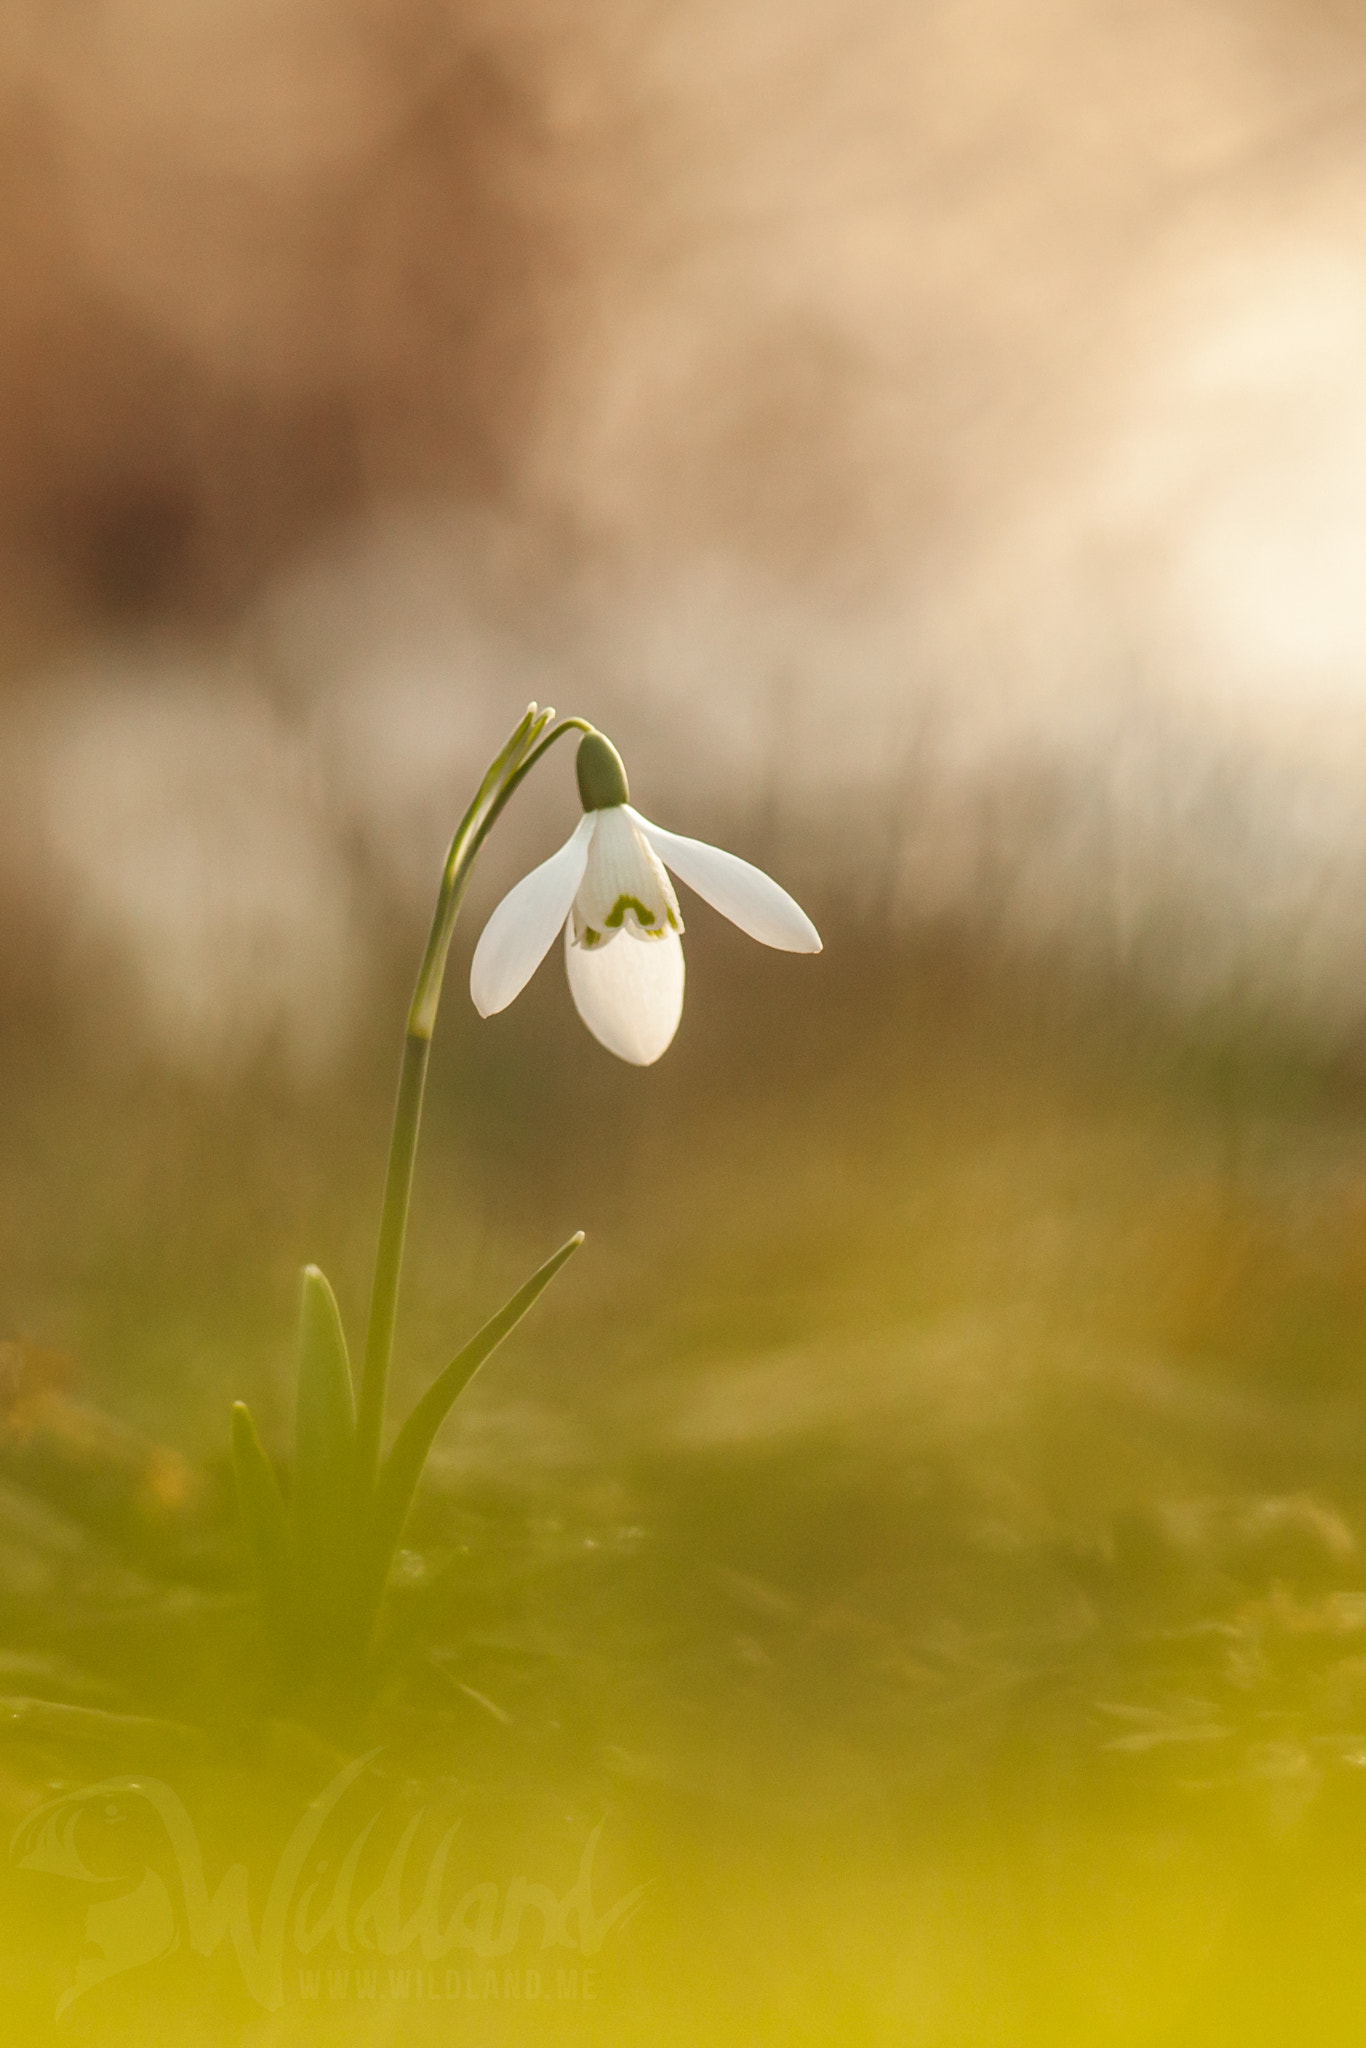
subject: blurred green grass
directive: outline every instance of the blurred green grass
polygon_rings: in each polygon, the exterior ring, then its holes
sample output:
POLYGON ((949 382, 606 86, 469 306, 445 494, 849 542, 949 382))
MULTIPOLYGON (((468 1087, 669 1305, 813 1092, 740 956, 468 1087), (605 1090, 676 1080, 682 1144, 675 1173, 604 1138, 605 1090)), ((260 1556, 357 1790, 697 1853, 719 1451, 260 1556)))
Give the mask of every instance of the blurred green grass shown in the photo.
MULTIPOLYGON (((252 2007, 227 1960, 166 1959, 88 1994, 62 2024, 68 2040, 521 2039, 1167 2043, 1342 2041, 1365 1992, 1366 1601, 1362 1354, 1366 1323, 1366 1078, 1225 1018, 1178 1029, 1118 988, 988 958, 947 939, 892 953, 855 933, 799 967, 705 928, 690 936, 690 1004, 677 1048, 647 1074, 621 1068, 584 1037, 551 971, 505 1017, 480 1027, 452 991, 433 1077, 400 1337, 400 1393, 411 1392, 547 1249, 580 1226, 589 1244, 448 1424, 412 1530, 396 1604, 405 1648, 363 1728, 292 1729, 269 1710, 241 1583, 222 1461, 228 1400, 247 1396, 283 1445, 297 1265, 318 1259, 358 1332, 393 1078, 383 1032, 311 1095, 264 1067, 214 1091, 37 1033, 0 1072, 7 1334, 35 1356, 70 1359, 51 1414, 86 1418, 70 1443, 12 1416, 0 1482, 0 1693, 14 1700, 0 1750, 0 1795, 14 1826, 44 1797, 122 1769, 172 1777, 225 1862, 242 1855, 266 1878, 289 1815, 329 1777, 337 1752, 378 1745, 382 1796, 458 1808, 475 1868, 555 1868, 603 1815, 618 1891, 648 1881, 649 1899, 605 1961, 599 2009, 432 2011, 252 2007)), ((4 1979, 30 2037, 43 2040, 81 1944, 72 1887, 11 1869, 4 1979)))

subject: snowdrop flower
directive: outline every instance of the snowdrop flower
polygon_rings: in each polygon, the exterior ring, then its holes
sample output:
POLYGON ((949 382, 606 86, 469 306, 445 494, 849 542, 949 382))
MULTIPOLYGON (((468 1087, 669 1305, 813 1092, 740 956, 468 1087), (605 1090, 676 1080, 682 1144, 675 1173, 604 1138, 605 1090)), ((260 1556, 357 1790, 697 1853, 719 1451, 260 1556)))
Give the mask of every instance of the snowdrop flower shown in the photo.
POLYGON ((819 953, 822 944, 813 924, 792 898, 762 871, 726 851, 662 830, 631 808, 624 766, 607 738, 590 730, 578 746, 577 775, 585 815, 566 845, 517 883, 492 914, 475 949, 471 973, 471 996, 482 1017, 499 1012, 521 993, 563 926, 567 975, 573 1000, 584 1023, 607 1049, 632 1064, 651 1065, 669 1047, 679 1023, 684 996, 683 921, 667 869, 750 936, 771 947, 794 952, 819 953))

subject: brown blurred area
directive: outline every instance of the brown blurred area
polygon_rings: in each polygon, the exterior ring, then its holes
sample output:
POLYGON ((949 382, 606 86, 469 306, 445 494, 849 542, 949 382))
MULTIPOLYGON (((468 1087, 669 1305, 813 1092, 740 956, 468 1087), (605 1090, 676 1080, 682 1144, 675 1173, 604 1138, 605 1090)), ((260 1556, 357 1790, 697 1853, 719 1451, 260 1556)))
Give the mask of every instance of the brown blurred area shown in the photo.
POLYGON ((130 992, 124 1026, 198 1069, 283 1035, 305 1069, 336 1057, 395 903, 414 921, 466 776, 522 700, 549 697, 611 723, 645 777, 640 796, 788 862, 793 882, 905 924, 986 919, 1019 942, 1116 952, 1183 1001, 1223 1000, 1250 980, 1298 1018, 1355 1032, 1360 1005, 1341 971, 1366 858, 1354 820, 1366 623, 1353 562, 1366 522, 1350 456, 1366 428, 1359 118, 1366 38, 1348 8, 1178 0, 1139 9, 1001 0, 671 8, 268 0, 182 9, 165 0, 13 0, 0 25, 0 673, 7 687, 0 851, 8 1009, 85 958, 130 992), (1292 977, 1277 967, 1311 900, 1323 932, 1292 977))
POLYGON ((1244 242, 1296 215, 1332 217, 1355 158, 1364 50, 1350 9, 1176 0, 1143 9, 971 0, 964 4, 720 8, 397 6, 390 0, 268 0, 184 10, 153 0, 13 1, 0 34, 4 106, 3 507, 12 633, 36 605, 94 622, 161 615, 222 624, 317 533, 388 499, 430 493, 583 524, 599 544, 734 547, 781 570, 848 575, 851 551, 924 557, 994 507, 1104 398, 1134 350, 1153 346, 1163 263, 1186 236, 1244 242))
POLYGON ((165 617, 221 628, 307 540, 388 494, 432 490, 482 497, 505 487, 539 387, 558 236, 550 190, 536 192, 549 138, 525 64, 476 21, 444 7, 281 5, 187 9, 117 4, 8 8, 3 32, 5 301, 3 310, 4 536, 11 567, 11 626, 33 623, 35 586, 47 629, 165 617))

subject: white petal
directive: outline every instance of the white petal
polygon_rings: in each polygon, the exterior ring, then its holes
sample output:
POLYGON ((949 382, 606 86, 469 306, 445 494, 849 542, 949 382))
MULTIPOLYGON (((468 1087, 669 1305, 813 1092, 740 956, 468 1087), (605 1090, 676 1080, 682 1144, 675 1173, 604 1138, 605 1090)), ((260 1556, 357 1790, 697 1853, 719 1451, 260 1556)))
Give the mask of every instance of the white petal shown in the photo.
POLYGON ((596 825, 583 878, 574 903, 574 937, 580 944, 591 931, 593 945, 606 943, 623 930, 650 943, 667 927, 682 932, 682 920, 673 886, 659 859, 623 805, 595 810, 596 825))
POLYGON ((615 943, 591 949, 573 943, 571 928, 566 927, 566 970, 575 1006, 590 1031, 609 1051, 632 1064, 647 1065, 659 1059, 674 1037, 681 1015, 684 992, 684 960, 681 942, 675 931, 638 943, 615 943))
POLYGON ((486 1017, 502 1010, 522 991, 567 919, 585 869, 596 816, 590 812, 583 817, 570 840, 550 858, 526 875, 497 906, 484 928, 474 952, 470 979, 471 995, 478 1012, 486 1017))
POLYGON ((699 841, 668 833, 628 808, 629 814, 666 866, 705 901, 757 941, 778 949, 811 954, 823 950, 814 924, 791 896, 763 871, 733 854, 699 841))

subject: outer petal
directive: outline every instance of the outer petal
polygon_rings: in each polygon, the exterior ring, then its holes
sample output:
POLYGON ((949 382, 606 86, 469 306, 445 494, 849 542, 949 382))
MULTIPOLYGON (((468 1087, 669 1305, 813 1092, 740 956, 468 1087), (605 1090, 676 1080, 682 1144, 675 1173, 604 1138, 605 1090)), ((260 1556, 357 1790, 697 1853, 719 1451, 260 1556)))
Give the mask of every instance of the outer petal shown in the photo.
POLYGON ((590 1031, 610 1051, 631 1064, 648 1065, 657 1060, 671 1043, 680 1021, 684 992, 684 958, 680 940, 676 932, 634 943, 616 943, 589 950, 572 942, 572 928, 566 927, 566 970, 575 1006, 590 1031))
POLYGON ((561 926, 565 924, 584 873, 597 814, 586 813, 569 841, 556 853, 524 877, 499 904, 484 927, 472 959, 470 986, 474 1006, 485 1018, 502 1010, 520 993, 544 957, 561 926))
POLYGON ((757 941, 778 949, 806 953, 819 953, 823 947, 815 926, 792 897, 763 871, 734 855, 700 841, 668 833, 627 807, 629 814, 666 866, 705 901, 757 941))

